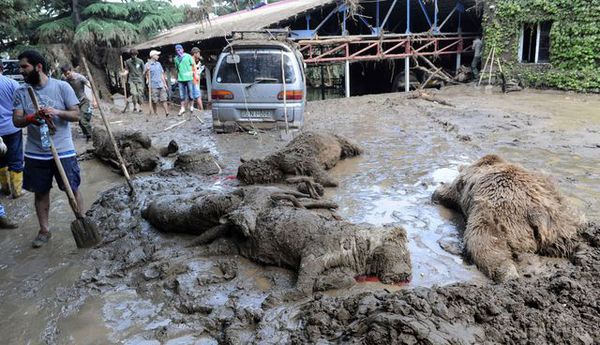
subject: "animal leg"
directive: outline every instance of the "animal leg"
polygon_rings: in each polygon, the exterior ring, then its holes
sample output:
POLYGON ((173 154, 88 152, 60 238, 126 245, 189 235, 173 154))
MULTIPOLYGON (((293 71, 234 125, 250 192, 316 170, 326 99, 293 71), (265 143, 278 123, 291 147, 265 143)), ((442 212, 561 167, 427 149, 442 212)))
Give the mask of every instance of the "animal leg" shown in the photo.
POLYGON ((304 207, 298 200, 295 196, 284 193, 275 193, 271 195, 271 199, 275 201, 285 200, 289 201, 297 208, 304 208, 304 207))
POLYGON ((200 235, 196 237, 192 243, 187 247, 193 247, 210 243, 211 242, 218 238, 223 237, 229 232, 230 228, 228 224, 220 224, 209 229, 200 235))
POLYGON ((316 279, 327 269, 326 264, 325 266, 326 260, 322 257, 317 257, 311 254, 302 258, 299 269, 298 273, 298 277, 296 285, 296 290, 300 293, 304 295, 312 294, 316 279))
POLYGON ((500 282, 519 277, 517 270, 512 260, 512 254, 506 240, 500 237, 504 234, 498 234, 497 227, 491 217, 481 217, 473 221, 468 221, 464 236, 466 252, 480 270, 489 277, 495 281, 500 282))
POLYGON ((350 288, 356 284, 355 276, 358 274, 355 271, 347 267, 335 267, 324 272, 316 279, 314 289, 316 291, 324 291, 333 289, 350 288))
POLYGON ((324 193, 324 189, 322 185, 315 183, 313 178, 306 176, 299 176, 295 177, 287 178, 286 182, 290 184, 297 184, 297 187, 300 192, 309 194, 311 198, 315 199, 319 199, 324 193))
POLYGON ((329 201, 319 200, 305 199, 307 200, 300 200, 301 205, 305 208, 310 209, 336 209, 340 207, 337 203, 329 201))

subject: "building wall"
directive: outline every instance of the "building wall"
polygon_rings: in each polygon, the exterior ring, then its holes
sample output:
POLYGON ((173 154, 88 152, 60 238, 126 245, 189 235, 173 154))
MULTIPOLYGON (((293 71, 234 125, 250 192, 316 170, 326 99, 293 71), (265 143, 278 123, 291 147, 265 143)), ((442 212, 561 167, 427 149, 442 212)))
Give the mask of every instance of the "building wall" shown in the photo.
POLYGON ((592 92, 600 92, 600 0, 485 0, 483 21, 485 49, 484 61, 493 45, 500 54, 503 67, 510 77, 517 77, 528 86, 592 92), (552 25, 550 32, 550 64, 520 63, 519 58, 520 37, 524 23, 535 23, 551 21, 552 25))

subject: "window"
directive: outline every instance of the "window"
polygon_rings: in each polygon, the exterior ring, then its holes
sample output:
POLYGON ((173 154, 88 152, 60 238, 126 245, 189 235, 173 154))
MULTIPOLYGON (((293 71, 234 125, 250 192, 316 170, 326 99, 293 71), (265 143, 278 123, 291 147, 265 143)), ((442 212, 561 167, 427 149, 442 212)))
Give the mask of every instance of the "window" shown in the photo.
POLYGON ((528 23, 524 24, 521 33, 519 53, 519 61, 525 63, 546 63, 550 61, 550 32, 552 23, 547 21, 548 22, 534 23, 528 23))
MULTIPOLYGON (((240 78, 242 83, 252 83, 258 81, 264 84, 282 83, 281 54, 279 53, 261 52, 259 51, 253 52, 244 51, 236 53, 239 55, 239 62, 236 69, 236 63, 229 63, 223 58, 220 68, 217 75, 217 81, 221 83, 240 83, 240 78)), ((295 82, 295 77, 291 59, 286 55, 284 55, 284 66, 286 83, 291 83, 295 82)))

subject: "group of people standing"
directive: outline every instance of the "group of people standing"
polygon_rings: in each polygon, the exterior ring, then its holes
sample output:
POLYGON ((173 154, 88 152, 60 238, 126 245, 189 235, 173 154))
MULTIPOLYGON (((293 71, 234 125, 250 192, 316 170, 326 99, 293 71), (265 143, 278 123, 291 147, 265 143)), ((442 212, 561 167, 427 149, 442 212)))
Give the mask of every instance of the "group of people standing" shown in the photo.
MULTIPOLYGON (((135 48, 130 51, 131 57, 125 61, 125 73, 128 77, 128 82, 132 100, 134 112, 142 112, 142 105, 145 88, 144 82, 149 85, 149 99, 152 106, 152 112, 157 115, 157 104, 161 104, 166 116, 169 116, 168 97, 170 88, 164 68, 159 61, 161 52, 157 50, 151 50, 146 63, 138 57, 138 52, 135 48)), ((175 46, 176 55, 173 60, 177 77, 181 106, 178 115, 182 115, 188 110, 191 114, 194 110, 194 102, 197 103, 198 110, 203 111, 203 106, 200 87, 200 78, 204 69, 200 49, 195 47, 191 51, 192 55, 185 53, 184 48, 179 44, 175 46)))
MULTIPOLYGON (((34 193, 34 205, 40 229, 32 243, 33 248, 38 248, 49 242, 52 235, 49 226, 50 194, 54 178, 60 190, 65 189, 49 146, 48 129, 52 132, 52 141, 78 205, 83 205, 80 191, 81 177, 70 126, 70 122, 78 122, 85 137, 89 140, 92 135, 92 106, 97 106, 94 98, 91 102, 86 95, 86 87, 90 87, 88 80, 69 65, 61 66, 62 80, 52 78, 49 74, 49 64, 43 55, 34 50, 26 50, 18 56, 20 70, 25 82, 22 86, 14 80, 2 75, 2 64, 0 64, 0 191, 15 198, 21 197, 23 189, 34 193), (37 110, 28 92, 31 87, 40 106, 37 110), (22 128, 27 128, 26 141, 24 145, 22 128)), ((169 87, 164 69, 159 61, 160 51, 151 50, 147 64, 137 57, 137 51, 131 50, 131 57, 126 63, 130 88, 135 111, 142 111, 142 99, 145 91, 144 80, 149 84, 153 109, 156 115, 156 106, 160 101, 167 117, 169 113, 167 103, 169 87)), ((181 103, 180 116, 187 111, 193 112, 193 102, 197 102, 198 110, 203 110, 200 88, 200 76, 204 69, 199 48, 192 48, 192 55, 185 53, 181 45, 176 45, 174 63, 177 74, 181 103)), ((4 208, 0 203, 0 229, 16 229, 19 224, 8 217, 4 208)))

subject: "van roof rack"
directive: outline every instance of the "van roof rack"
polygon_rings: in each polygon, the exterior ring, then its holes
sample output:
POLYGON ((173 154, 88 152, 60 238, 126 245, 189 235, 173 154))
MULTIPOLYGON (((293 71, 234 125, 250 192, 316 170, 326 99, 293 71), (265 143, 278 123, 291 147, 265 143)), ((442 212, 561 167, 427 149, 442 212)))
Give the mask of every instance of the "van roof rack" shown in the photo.
POLYGON ((253 40, 270 40, 287 41, 289 37, 290 31, 289 29, 264 29, 262 30, 240 30, 231 32, 231 36, 233 39, 240 40, 250 39, 253 40))

